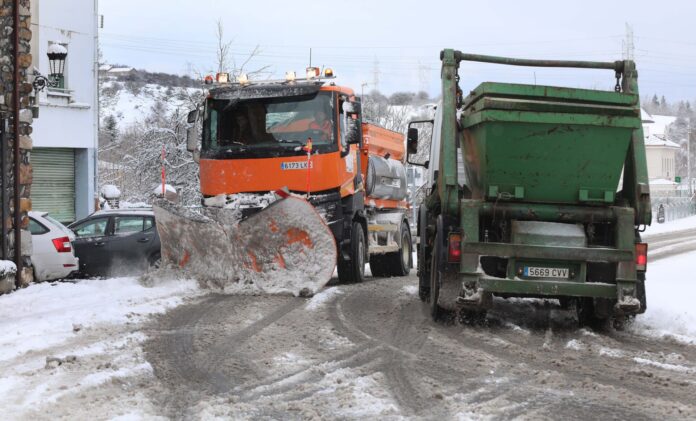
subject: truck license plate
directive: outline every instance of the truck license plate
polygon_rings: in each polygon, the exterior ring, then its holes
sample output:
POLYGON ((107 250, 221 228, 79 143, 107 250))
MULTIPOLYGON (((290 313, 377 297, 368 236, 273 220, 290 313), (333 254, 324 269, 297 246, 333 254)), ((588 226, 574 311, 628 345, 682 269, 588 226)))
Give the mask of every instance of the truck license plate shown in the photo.
POLYGON ((528 277, 551 278, 562 278, 567 279, 569 276, 569 268, 558 268, 538 267, 534 267, 524 266, 524 276, 528 277))

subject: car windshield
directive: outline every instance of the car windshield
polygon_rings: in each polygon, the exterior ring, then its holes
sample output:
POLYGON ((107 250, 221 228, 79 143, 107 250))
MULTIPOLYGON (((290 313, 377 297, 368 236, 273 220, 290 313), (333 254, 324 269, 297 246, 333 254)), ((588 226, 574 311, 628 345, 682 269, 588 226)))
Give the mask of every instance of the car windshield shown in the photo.
POLYGON ((333 144, 337 132, 334 124, 335 112, 332 93, 320 93, 315 96, 289 99, 285 98, 258 99, 243 101, 236 101, 212 99, 208 102, 206 123, 203 146, 204 150, 217 150, 233 148, 296 148, 307 143, 309 137, 314 145, 333 144))

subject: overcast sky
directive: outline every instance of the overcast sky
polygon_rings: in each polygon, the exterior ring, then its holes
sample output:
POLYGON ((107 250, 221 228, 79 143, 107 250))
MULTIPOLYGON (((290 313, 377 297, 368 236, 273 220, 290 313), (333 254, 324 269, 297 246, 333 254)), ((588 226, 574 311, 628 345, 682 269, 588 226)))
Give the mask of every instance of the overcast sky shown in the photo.
MULTIPOLYGON (((611 61, 621 58, 627 23, 632 27, 642 97, 663 94, 671 101, 682 99, 696 100, 696 2, 687 0, 641 1, 586 0, 582 1, 451 1, 431 0, 419 2, 388 0, 315 1, 149 0, 99 0, 100 14, 104 15, 104 28, 100 30, 101 48, 105 62, 124 64, 149 70, 185 74, 193 68, 207 70, 215 67, 215 23, 221 18, 237 62, 243 62, 257 44, 261 51, 248 65, 249 71, 269 64, 277 77, 292 69, 301 74, 309 62, 309 49, 312 48, 312 65, 332 67, 341 82, 359 92, 363 83, 365 92, 377 88, 385 93, 425 90, 432 95, 439 95, 439 50, 451 47, 467 52, 529 58, 576 59, 611 61)), ((466 91, 486 80, 610 89, 615 81, 611 71, 524 68, 466 63, 461 67, 462 88, 466 91)))

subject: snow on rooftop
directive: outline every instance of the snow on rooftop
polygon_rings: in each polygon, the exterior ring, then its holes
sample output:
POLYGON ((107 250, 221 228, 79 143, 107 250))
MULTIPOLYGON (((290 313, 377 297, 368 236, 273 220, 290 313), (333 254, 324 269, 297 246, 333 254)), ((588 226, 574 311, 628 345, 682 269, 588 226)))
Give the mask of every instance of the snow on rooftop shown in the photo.
POLYGON ((111 67, 108 71, 108 73, 127 73, 131 72, 135 70, 133 67, 111 67))
POLYGON ((643 123, 654 123, 654 121, 652 115, 645 110, 646 109, 641 108, 641 119, 643 123))
POLYGON ((681 147, 673 141, 667 140, 665 136, 656 134, 651 134, 645 137, 645 146, 659 146, 671 148, 675 148, 679 149, 681 147))
POLYGON ((650 127, 650 133, 654 135, 660 135, 664 136, 666 134, 667 128, 677 120, 677 117, 673 116, 657 115, 652 115, 653 123, 646 124, 650 127))
POLYGON ((650 180, 649 183, 651 185, 677 185, 678 183, 672 181, 667 179, 660 178, 658 179, 650 180))

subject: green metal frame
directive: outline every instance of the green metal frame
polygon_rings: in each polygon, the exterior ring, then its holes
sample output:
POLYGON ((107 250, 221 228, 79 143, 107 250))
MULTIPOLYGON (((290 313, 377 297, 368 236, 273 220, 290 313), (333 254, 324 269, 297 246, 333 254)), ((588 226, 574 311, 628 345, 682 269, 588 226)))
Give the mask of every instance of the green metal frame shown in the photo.
MULTIPOLYGON (((635 118, 641 115, 635 63, 631 61, 599 62, 579 61, 531 60, 468 54, 450 49, 441 51, 442 69, 441 77, 443 98, 439 170, 437 183, 442 215, 459 220, 464 236, 459 272, 459 277, 465 288, 478 287, 487 292, 536 295, 591 297, 621 300, 624 296, 635 297, 637 276, 634 260, 635 230, 637 226, 651 224, 651 212, 647 169, 642 128, 635 118), (607 105, 603 104, 603 97, 594 90, 592 96, 585 90, 568 91, 560 88, 551 94, 560 97, 559 104, 566 112, 552 117, 560 121, 582 122, 583 124, 621 126, 632 130, 630 145, 624 163, 623 194, 628 206, 576 206, 517 202, 493 203, 480 199, 464 199, 457 183, 457 149, 458 133, 456 112, 462 101, 457 72, 462 60, 521 66, 562 67, 615 70, 622 92, 606 92, 607 105), (537 245, 479 242, 478 236, 481 217, 499 213, 517 219, 566 222, 610 222, 616 224, 615 248, 541 246, 537 245), (518 261, 547 260, 557 263, 565 262, 580 268, 579 281, 518 279, 513 269, 518 261), (616 284, 594 283, 584 282, 587 261, 617 262, 616 284), (505 257, 509 258, 507 279, 487 277, 479 271, 479 258, 483 255, 505 257), (582 104, 572 104, 573 100, 580 102, 589 99, 620 114, 606 119, 585 116, 582 104)), ((551 110, 547 105, 531 103, 529 110, 513 114, 522 123, 535 123, 540 116, 534 112, 543 112, 548 121, 551 110)), ((532 92, 543 89, 537 94, 546 94, 555 88, 508 84, 500 88, 532 92)), ((497 116, 495 110, 479 111, 475 117, 462 117, 463 123, 468 118, 496 120, 497 116)), ((468 104, 473 102, 482 94, 474 90, 466 100, 468 104)), ((511 112, 499 106, 503 111, 509 119, 511 112)), ((613 197, 604 197, 602 201, 613 201, 613 197)))

